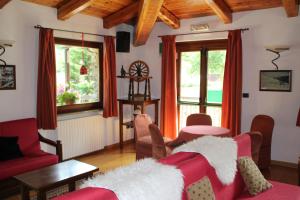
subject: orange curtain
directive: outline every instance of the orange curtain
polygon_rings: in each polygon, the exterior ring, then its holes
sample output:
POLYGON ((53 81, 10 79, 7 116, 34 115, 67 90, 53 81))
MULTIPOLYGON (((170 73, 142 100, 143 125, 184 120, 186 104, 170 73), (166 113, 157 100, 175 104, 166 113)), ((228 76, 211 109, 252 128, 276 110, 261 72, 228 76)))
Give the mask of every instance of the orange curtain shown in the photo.
POLYGON ((300 126, 300 109, 299 107, 298 115, 297 119, 296 126, 300 126))
POLYGON ((104 106, 103 113, 103 117, 106 117, 105 118, 118 116, 117 103, 117 99, 116 78, 116 59, 115 50, 114 37, 110 36, 105 36, 104 39, 105 47, 103 65, 103 108, 104 106))
POLYGON ((162 59, 162 72, 161 83, 162 87, 161 100, 161 110, 160 125, 162 133, 167 137, 172 139, 176 138, 177 134, 177 96, 176 83, 177 85, 176 78, 176 47, 175 36, 163 36, 162 39, 163 46, 162 59))
POLYGON ((223 88, 222 109, 222 126, 231 130, 233 136, 240 134, 241 124, 241 112, 242 90, 242 47, 241 30, 229 31, 228 40, 226 58, 225 67, 223 88))
POLYGON ((53 34, 53 30, 41 28, 39 34, 39 61, 38 72, 37 95, 37 124, 39 129, 56 129, 57 125, 57 118, 56 95, 56 74, 55 51, 55 44, 53 34))

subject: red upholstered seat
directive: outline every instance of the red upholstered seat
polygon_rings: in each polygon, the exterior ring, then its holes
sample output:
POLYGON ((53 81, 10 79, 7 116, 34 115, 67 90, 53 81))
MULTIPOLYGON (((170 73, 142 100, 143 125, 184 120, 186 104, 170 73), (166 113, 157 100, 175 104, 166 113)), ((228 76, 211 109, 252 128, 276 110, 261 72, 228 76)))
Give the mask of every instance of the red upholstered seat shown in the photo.
POLYGON ((22 173, 33 170, 48 166, 54 164, 58 163, 58 156, 40 151, 39 152, 35 152, 35 156, 26 156, 22 158, 12 160, 4 161, 0 163, 0 180, 3 180, 22 173))
POLYGON ((298 186, 291 185, 277 182, 271 181, 269 181, 273 184, 273 188, 270 189, 265 192, 259 194, 255 196, 252 196, 246 191, 241 194, 237 200, 258 200, 262 199, 267 200, 300 200, 300 194, 299 190, 300 190, 298 186))
POLYGON ((33 118, 28 118, 30 119, 14 120, 15 121, 0 122, 0 136, 8 136, 6 137, 14 136, 18 136, 19 138, 18 143, 22 152, 25 156, 30 155, 34 155, 35 153, 40 151, 40 145, 37 126, 36 124, 36 120, 33 118))

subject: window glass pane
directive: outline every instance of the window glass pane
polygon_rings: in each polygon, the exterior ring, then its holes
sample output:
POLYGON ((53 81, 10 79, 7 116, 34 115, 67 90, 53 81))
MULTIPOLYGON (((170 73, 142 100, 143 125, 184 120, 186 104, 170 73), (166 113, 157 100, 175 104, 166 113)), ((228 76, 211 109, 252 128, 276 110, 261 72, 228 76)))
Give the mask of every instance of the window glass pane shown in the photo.
POLYGON ((82 59, 82 47, 73 46, 65 45, 60 45, 56 44, 56 60, 57 82, 57 106, 65 105, 70 104, 82 104, 86 103, 99 102, 99 49, 95 48, 90 48, 86 47, 83 49, 84 53, 84 62, 82 59), (88 75, 80 75, 80 69, 83 64, 87 67, 88 71, 88 75))
POLYGON ((200 70, 201 56, 200 51, 196 51, 198 52, 182 52, 181 55, 181 63, 180 84, 180 101, 199 102, 200 94, 200 70))
POLYGON ((212 120, 212 124, 213 126, 217 126, 220 127, 221 125, 221 117, 222 111, 220 106, 207 106, 206 108, 206 112, 209 116, 210 114, 210 116, 212 120))
POLYGON ((190 114, 199 113, 199 111, 200 109, 198 105, 180 105, 180 119, 179 130, 186 126, 186 120, 187 118, 190 114))
POLYGON ((222 92, 223 86, 224 70, 226 54, 226 50, 215 50, 213 51, 208 51, 208 60, 207 81, 207 103, 222 103, 222 92))

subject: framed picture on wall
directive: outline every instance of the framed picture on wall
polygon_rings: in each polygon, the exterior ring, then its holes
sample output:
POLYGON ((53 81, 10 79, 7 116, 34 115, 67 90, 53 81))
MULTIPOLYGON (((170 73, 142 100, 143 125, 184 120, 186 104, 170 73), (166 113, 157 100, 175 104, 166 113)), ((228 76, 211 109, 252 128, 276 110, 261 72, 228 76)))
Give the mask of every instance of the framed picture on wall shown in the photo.
POLYGON ((260 91, 274 91, 287 92, 291 92, 292 82, 292 71, 290 70, 261 70, 260 73, 260 91))
POLYGON ((15 65, 0 65, 0 90, 15 90, 16 88, 16 76, 15 65))

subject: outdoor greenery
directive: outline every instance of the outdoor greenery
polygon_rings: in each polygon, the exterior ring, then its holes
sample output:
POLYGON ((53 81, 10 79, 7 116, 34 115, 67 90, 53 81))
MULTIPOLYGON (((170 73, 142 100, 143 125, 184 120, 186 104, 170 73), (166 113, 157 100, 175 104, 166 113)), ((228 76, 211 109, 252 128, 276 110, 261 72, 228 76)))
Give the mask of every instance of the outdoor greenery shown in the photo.
POLYGON ((57 104, 62 106, 62 102, 58 99, 62 97, 61 95, 67 92, 75 94, 78 97, 76 103, 82 103, 97 102, 99 98, 98 96, 99 92, 99 54, 98 49, 88 48, 84 48, 84 55, 82 58, 82 47, 71 46, 63 45, 56 45, 56 54, 57 88, 57 104), (88 68, 88 75, 80 75, 80 69, 83 64, 88 68), (69 76, 67 76, 68 72, 67 68, 69 68, 69 76), (81 59, 84 58, 84 60, 81 59))
POLYGON ((75 93, 68 92, 64 92, 64 93, 58 95, 57 98, 57 102, 61 105, 65 105, 74 104, 75 102, 78 98, 75 93))

